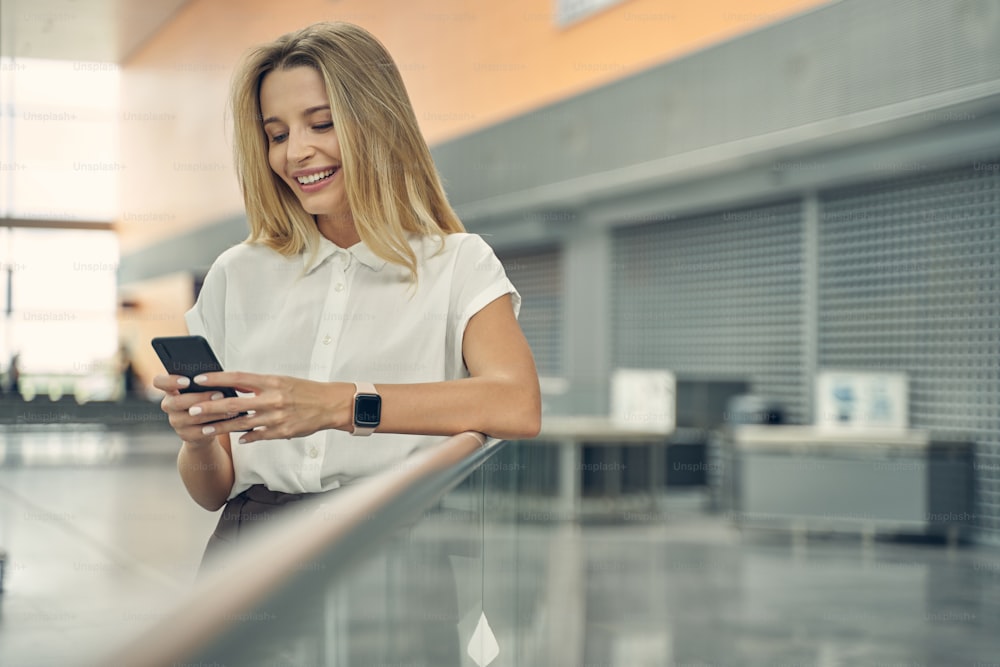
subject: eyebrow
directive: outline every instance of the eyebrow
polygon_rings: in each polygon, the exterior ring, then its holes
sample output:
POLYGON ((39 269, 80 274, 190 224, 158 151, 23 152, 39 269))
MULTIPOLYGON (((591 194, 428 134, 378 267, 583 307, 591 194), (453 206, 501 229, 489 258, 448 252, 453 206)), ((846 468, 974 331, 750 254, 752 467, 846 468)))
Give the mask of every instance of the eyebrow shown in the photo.
MULTIPOLYGON (((330 110, 330 105, 320 105, 308 108, 303 112, 302 116, 308 116, 319 111, 330 110)), ((273 116, 263 120, 262 125, 266 126, 267 124, 281 122, 279 118, 275 116, 273 116)))

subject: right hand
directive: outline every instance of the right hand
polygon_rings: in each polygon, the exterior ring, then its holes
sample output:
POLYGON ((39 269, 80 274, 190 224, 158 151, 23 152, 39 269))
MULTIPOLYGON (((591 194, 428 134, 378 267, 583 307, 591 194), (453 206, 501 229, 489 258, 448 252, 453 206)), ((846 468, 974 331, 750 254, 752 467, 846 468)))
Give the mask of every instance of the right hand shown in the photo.
POLYGON ((190 385, 190 379, 179 375, 159 375, 153 378, 153 386, 167 393, 161 401, 161 409, 167 414, 170 425, 183 441, 195 447, 209 446, 215 439, 216 435, 206 435, 201 431, 204 425, 219 418, 217 414, 191 416, 189 409, 200 403, 223 398, 222 392, 201 392, 181 394, 180 390, 190 385))

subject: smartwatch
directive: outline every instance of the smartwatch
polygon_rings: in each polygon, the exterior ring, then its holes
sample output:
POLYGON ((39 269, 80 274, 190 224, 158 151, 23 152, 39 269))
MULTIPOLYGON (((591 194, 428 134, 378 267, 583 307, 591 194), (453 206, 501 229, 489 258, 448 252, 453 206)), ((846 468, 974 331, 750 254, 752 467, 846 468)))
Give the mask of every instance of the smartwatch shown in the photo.
POLYGON ((372 383, 355 382, 356 392, 354 396, 353 427, 352 435, 359 436, 370 436, 380 424, 381 410, 381 397, 372 383))

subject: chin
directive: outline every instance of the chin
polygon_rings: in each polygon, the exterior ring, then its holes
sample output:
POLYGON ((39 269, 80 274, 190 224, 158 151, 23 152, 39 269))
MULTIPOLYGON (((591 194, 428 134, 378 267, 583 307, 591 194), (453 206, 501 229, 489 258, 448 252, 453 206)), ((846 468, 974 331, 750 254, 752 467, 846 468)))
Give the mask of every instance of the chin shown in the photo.
POLYGON ((330 197, 325 193, 321 193, 328 196, 316 197, 317 196, 308 197, 299 197, 299 201, 304 209, 311 214, 316 215, 331 215, 335 212, 342 209, 342 197, 330 197))

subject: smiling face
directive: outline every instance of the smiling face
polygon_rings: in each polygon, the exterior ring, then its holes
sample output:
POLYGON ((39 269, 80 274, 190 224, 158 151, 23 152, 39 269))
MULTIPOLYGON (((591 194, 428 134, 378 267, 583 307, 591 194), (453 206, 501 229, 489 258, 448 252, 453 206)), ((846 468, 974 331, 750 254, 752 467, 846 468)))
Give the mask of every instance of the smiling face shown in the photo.
POLYGON ((274 70, 265 75, 260 86, 259 101, 268 147, 268 161, 271 168, 292 190, 308 213, 318 216, 318 221, 322 222, 324 218, 334 222, 352 220, 343 177, 340 147, 323 81, 318 71, 305 65, 285 69, 274 70))

